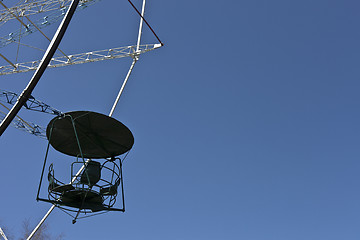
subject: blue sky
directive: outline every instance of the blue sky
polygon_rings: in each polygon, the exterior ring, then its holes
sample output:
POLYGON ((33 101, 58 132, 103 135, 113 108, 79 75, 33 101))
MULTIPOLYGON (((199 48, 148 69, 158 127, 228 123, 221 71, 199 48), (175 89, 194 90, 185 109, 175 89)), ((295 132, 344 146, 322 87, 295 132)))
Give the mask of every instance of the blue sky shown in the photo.
MULTIPOLYGON (((72 226, 70 218, 59 210, 54 211, 48 221, 52 234, 65 233, 65 239, 181 239, 310 240, 358 240, 360 236, 359 177, 359 87, 359 2, 351 0, 340 1, 330 0, 302 1, 266 0, 238 1, 147 1, 146 17, 165 44, 163 48, 141 55, 113 117, 121 121, 131 129, 135 138, 135 144, 124 165, 126 213, 111 213, 82 220, 72 226)), ((1 137, 0 145, 2 164, 0 177, 1 189, 0 219, 15 235, 24 218, 29 218, 35 225, 50 208, 48 204, 35 201, 37 189, 47 142, 10 127, 1 137)), ((87 110, 108 114, 132 59, 120 59, 47 70, 33 94, 37 98, 62 111, 87 110)), ((59 48, 70 54, 136 44, 137 30, 139 20, 127 1, 102 1, 76 14, 59 48)), ((21 93, 33 73, 0 76, 2 89, 21 93)), ((45 126, 52 116, 21 110, 20 116, 45 126)), ((142 43, 157 43, 149 30, 144 29, 142 43)), ((29 39, 46 48, 48 42, 35 34, 29 39)), ((1 48, 0 53, 9 55, 11 49, 1 48)), ((140 8, 141 0, 133 1, 140 8)), ((57 26, 48 29, 50 34, 57 26)))

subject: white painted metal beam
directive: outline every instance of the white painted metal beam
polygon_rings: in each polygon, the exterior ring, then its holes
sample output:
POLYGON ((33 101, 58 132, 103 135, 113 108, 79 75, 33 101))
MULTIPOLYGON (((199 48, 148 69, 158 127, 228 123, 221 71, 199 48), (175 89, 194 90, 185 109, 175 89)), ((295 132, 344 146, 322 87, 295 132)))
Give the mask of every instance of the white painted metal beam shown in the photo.
MULTIPOLYGON (((95 62, 104 60, 108 60, 126 57, 137 57, 138 55, 161 47, 161 44, 148 44, 146 45, 140 45, 138 53, 136 50, 138 46, 131 46, 115 48, 105 50, 95 51, 84 53, 65 56, 60 57, 52 58, 47 68, 53 68, 86 63, 95 62)), ((28 62, 22 63, 16 63, 12 65, 0 66, 0 75, 4 75, 25 72, 31 71, 35 71, 39 66, 40 60, 28 62)))
POLYGON ((5 239, 3 240, 8 240, 5 234, 1 228, 0 229, 0 235, 5 239))

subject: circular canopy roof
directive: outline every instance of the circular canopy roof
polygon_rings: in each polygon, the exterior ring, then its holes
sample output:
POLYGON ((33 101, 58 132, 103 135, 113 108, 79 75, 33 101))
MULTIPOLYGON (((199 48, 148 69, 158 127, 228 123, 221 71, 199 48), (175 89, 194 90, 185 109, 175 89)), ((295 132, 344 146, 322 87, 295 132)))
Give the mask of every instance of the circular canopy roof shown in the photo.
POLYGON ((65 113, 65 116, 58 116, 51 120, 47 127, 47 137, 51 145, 58 151, 71 156, 77 156, 81 157, 81 152, 84 158, 107 158, 120 155, 130 150, 134 143, 134 138, 130 130, 120 122, 108 116, 98 113, 86 111, 76 111, 65 113), (79 140, 81 151, 79 147, 77 139, 79 140))

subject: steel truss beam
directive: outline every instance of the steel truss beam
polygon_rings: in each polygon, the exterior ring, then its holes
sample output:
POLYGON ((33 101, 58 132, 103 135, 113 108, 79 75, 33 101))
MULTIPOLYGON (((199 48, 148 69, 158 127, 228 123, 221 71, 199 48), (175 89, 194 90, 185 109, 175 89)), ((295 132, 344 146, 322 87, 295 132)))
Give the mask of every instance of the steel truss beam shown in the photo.
MULTIPOLYGON (((45 128, 36 124, 26 121, 18 116, 17 115, 11 123, 12 126, 16 128, 24 131, 44 139, 46 139, 46 132, 45 128)), ((31 96, 25 104, 24 103, 24 108, 35 111, 42 112, 55 115, 61 115, 62 112, 51 107, 43 102, 39 101, 32 97, 31 96)), ((11 105, 15 104, 19 95, 15 93, 3 90, 0 90, 0 101, 11 105)), ((0 122, 4 120, 6 116, 6 112, 0 111, 0 122)), ((6 106, 0 103, 4 107, 9 110, 6 106)))
MULTIPOLYGON (((50 11, 61 9, 63 9, 69 5, 70 5, 71 1, 72 0, 37 0, 35 1, 25 1, 25 3, 11 7, 6 9, 0 10, 0 22, 6 22, 17 17, 21 17, 26 16, 33 15, 50 11)), ((94 1, 95 0, 80 0, 79 5, 79 7, 85 6, 87 4, 94 1)))
MULTIPOLYGON (((115 48, 104 50, 95 51, 84 53, 59 57, 52 58, 47 68, 53 68, 85 63, 94 62, 105 60, 115 59, 119 58, 128 57, 136 58, 141 54, 161 47, 161 44, 147 44, 145 45, 140 45, 138 51, 135 50, 139 47, 137 45, 124 47, 115 48)), ((36 70, 39 65, 40 60, 30 62, 22 63, 16 63, 14 68, 12 65, 0 66, 0 75, 4 75, 25 72, 32 71, 36 70)))
MULTIPOLYGON (((18 129, 29 133, 44 139, 47 139, 46 134, 46 129, 36 124, 29 122, 25 121, 18 117, 16 117, 11 123, 12 126, 18 129)), ((6 114, 2 112, 0 112, 0 122, 4 120, 6 116, 6 114)))
MULTIPOLYGON (((30 34, 38 31, 38 29, 42 29, 56 22, 57 22, 63 18, 67 10, 69 4, 68 4, 71 0, 44 0, 40 2, 52 2, 52 3, 57 2, 57 8, 50 9, 47 11, 53 10, 57 10, 52 12, 48 15, 38 20, 29 22, 23 19, 26 27, 23 26, 16 31, 10 32, 6 36, 0 37, 0 48, 12 43, 17 43, 19 39, 26 36, 30 34), (61 7, 62 1, 65 5, 61 7)), ((0 26, 6 22, 4 16, 4 20, 1 19, 1 13, 5 11, 9 13, 9 16, 7 20, 15 18, 22 18, 22 16, 27 16, 28 14, 18 15, 20 10, 19 9, 11 10, 16 12, 9 12, 8 9, 13 9, 11 8, 0 11, 0 26)), ((79 6, 78 4, 77 10, 81 10, 101 0, 81 0, 79 6)), ((33 3, 28 4, 34 4, 40 1, 33 3)), ((35 13, 40 13, 39 11, 35 13)))
MULTIPOLYGON (((63 114, 62 112, 38 100, 31 96, 26 102, 23 107, 29 110, 35 111, 42 112, 58 116, 63 114)), ((18 94, 9 91, 1 90, 0 91, 0 102, 9 103, 7 104, 13 105, 15 104, 19 96, 18 94)))

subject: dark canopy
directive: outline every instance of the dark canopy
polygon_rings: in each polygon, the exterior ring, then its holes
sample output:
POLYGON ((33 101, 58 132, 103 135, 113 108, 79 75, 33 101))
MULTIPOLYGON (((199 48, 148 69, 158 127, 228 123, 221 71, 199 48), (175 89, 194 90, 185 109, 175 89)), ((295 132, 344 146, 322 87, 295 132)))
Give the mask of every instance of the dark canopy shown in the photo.
POLYGON ((130 130, 120 122, 108 116, 98 113, 86 111, 75 111, 64 114, 66 116, 58 116, 51 120, 47 127, 47 137, 51 145, 58 151, 71 156, 80 156, 82 151, 83 158, 106 158, 120 155, 130 150, 134 143, 134 138, 130 130), (78 145, 79 140, 81 150, 78 145))

